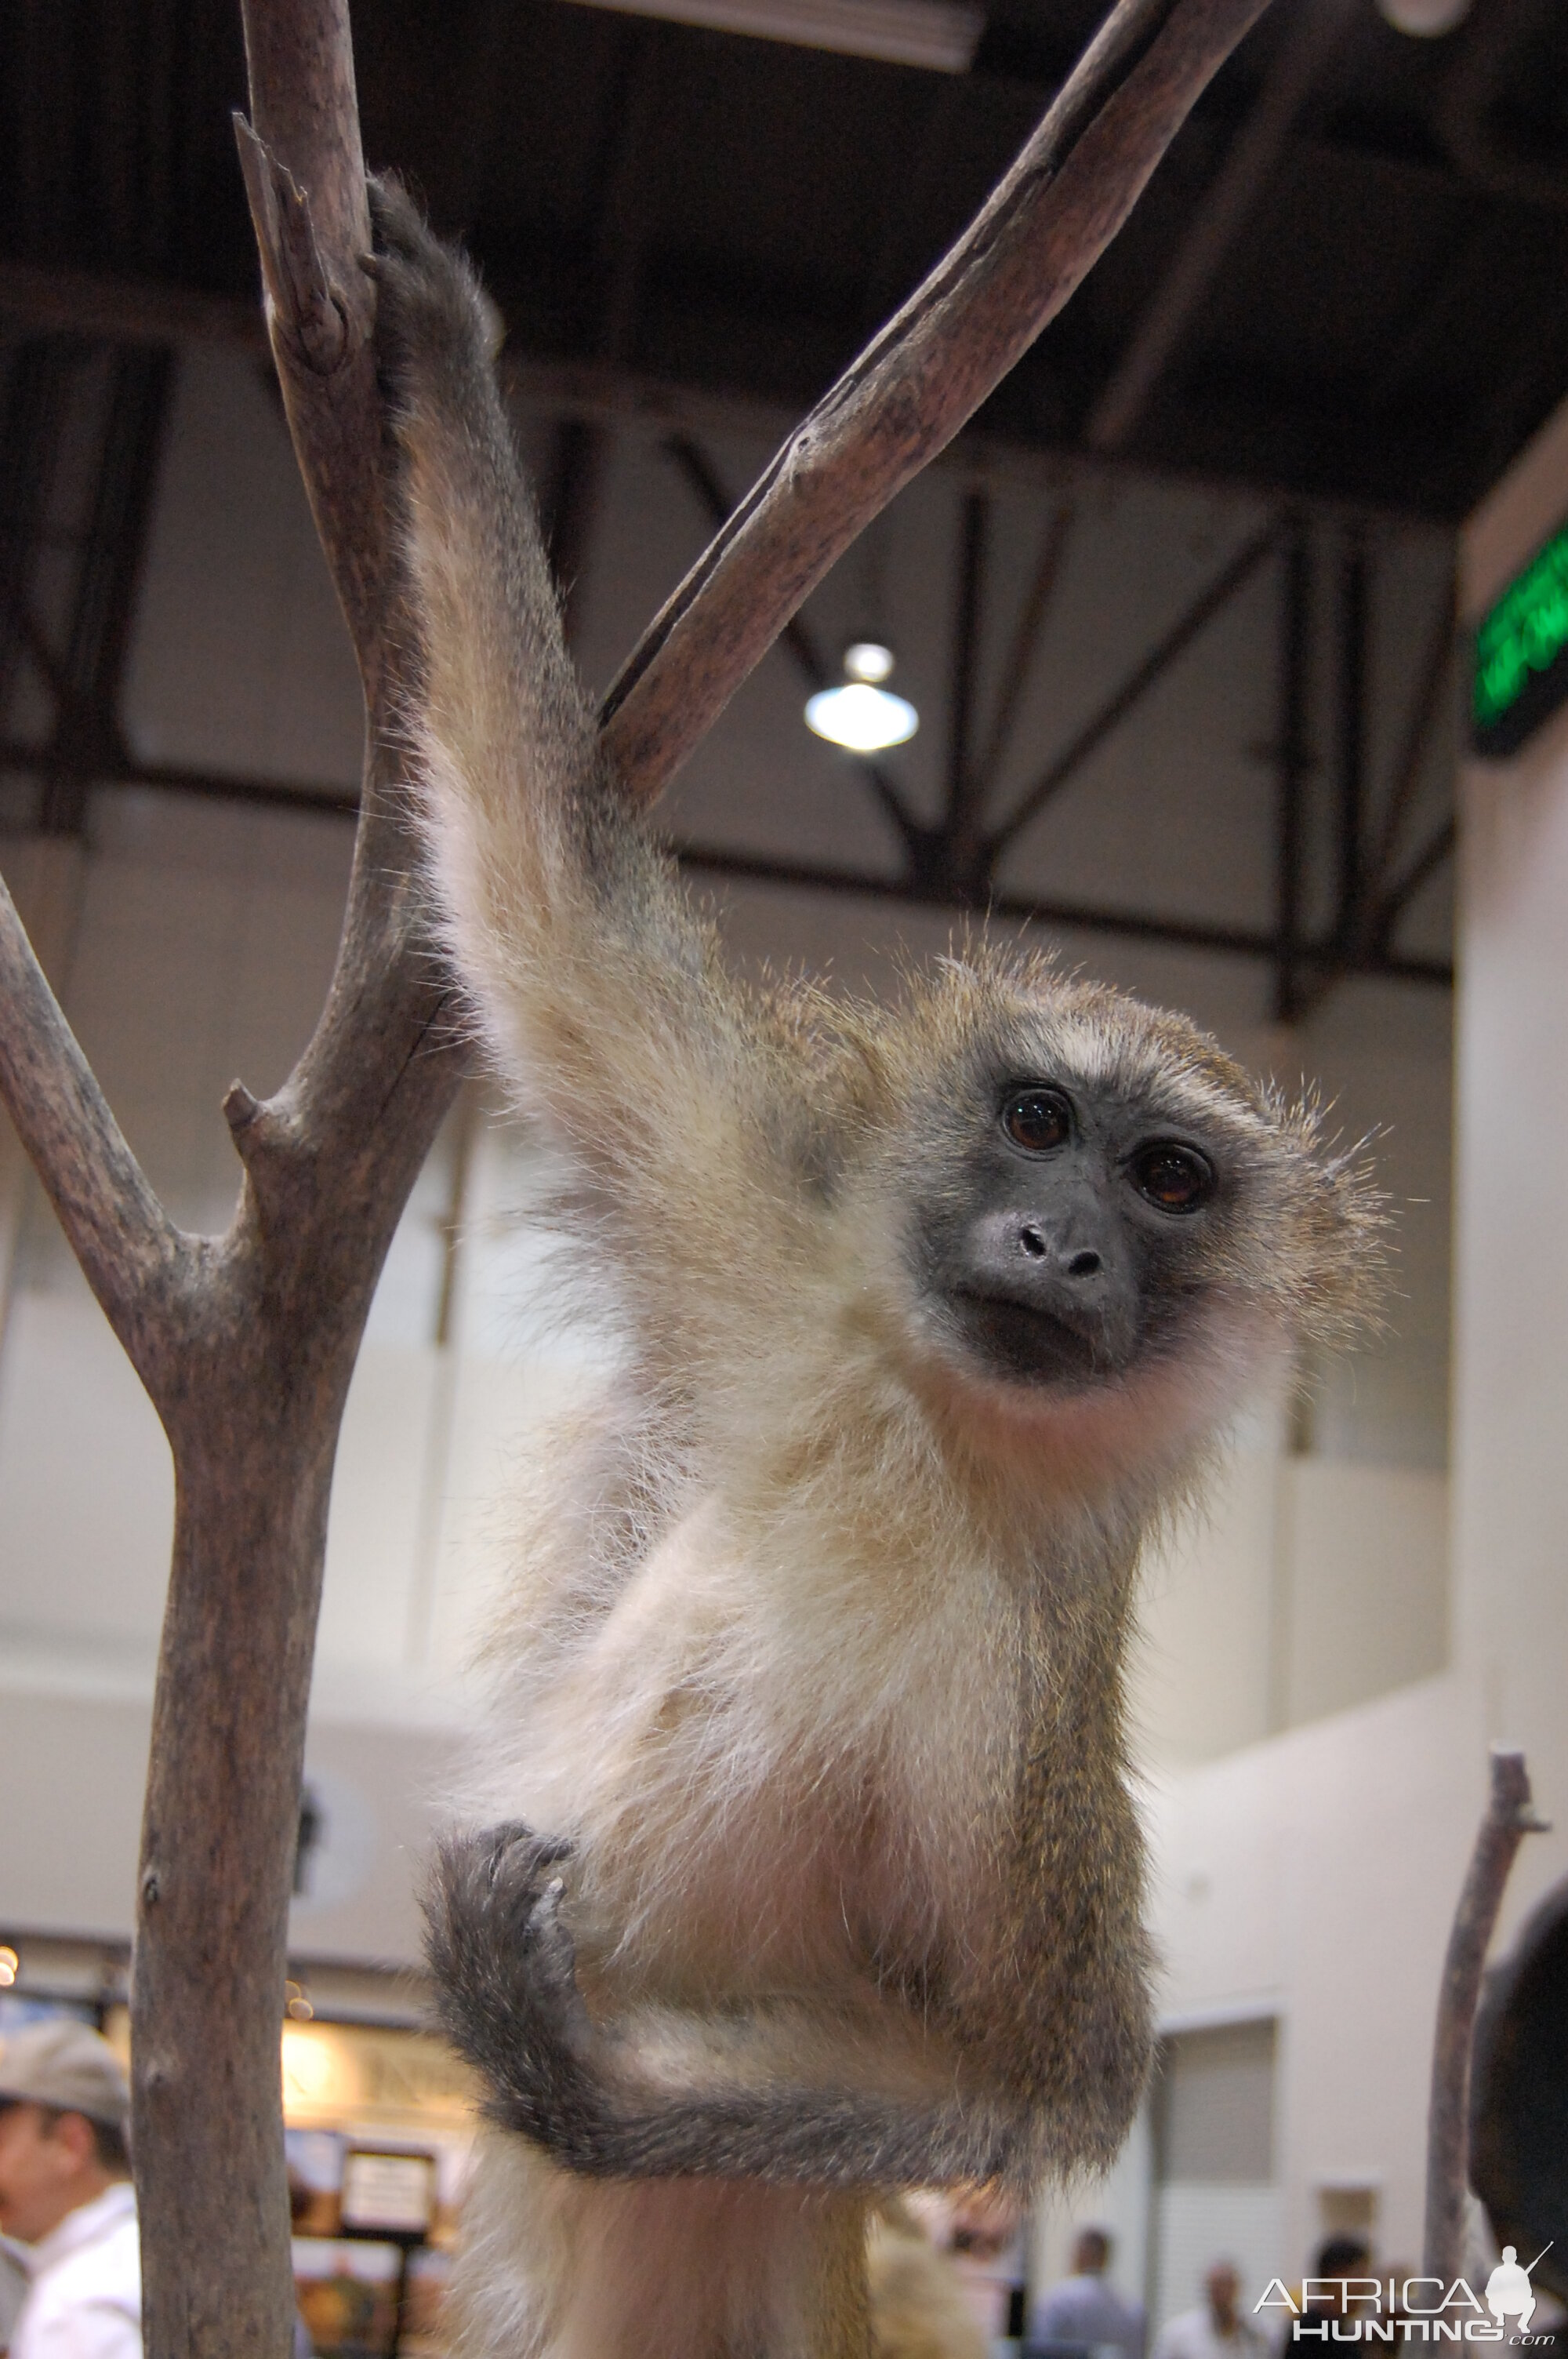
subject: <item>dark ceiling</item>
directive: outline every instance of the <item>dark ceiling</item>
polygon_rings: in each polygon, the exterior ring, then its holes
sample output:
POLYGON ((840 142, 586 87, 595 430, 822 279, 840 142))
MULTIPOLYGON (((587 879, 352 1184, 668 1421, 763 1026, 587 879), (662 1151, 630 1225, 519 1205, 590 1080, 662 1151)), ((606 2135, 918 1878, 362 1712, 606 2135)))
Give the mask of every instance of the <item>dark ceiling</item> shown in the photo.
MULTIPOLYGON (((1178 139, 1115 247, 987 408, 985 425, 1028 446, 1081 451, 1447 517, 1464 514, 1568 388, 1568 10, 1560 0, 1478 0, 1462 28, 1438 41, 1401 36, 1365 0, 1277 0, 1178 139)), ((1093 0, 992 0, 972 71, 943 74, 541 0, 361 0, 354 14, 367 155, 414 178, 440 224, 470 236, 526 358, 583 362, 712 394, 806 406, 943 249, 1006 166, 1099 16, 1093 0)), ((256 268, 228 119, 244 93, 236 0, 11 0, 0 35, 0 303, 25 310, 17 265, 243 299, 254 290, 256 268)))

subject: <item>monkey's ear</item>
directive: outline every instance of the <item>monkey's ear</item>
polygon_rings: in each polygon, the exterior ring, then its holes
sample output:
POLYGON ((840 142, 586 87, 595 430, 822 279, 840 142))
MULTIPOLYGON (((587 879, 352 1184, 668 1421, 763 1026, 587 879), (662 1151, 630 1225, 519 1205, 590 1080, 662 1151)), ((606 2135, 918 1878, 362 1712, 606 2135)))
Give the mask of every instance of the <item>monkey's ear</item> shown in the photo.
POLYGON ((1299 1325, 1303 1341, 1337 1351, 1384 1332, 1391 1292, 1395 1226, 1388 1194, 1378 1186, 1369 1150, 1375 1133, 1357 1140, 1346 1148, 1325 1151, 1321 1137, 1321 1115, 1315 1104, 1292 1109, 1293 1122, 1308 1158, 1309 1189, 1302 1220, 1299 1246, 1301 1308, 1299 1325))

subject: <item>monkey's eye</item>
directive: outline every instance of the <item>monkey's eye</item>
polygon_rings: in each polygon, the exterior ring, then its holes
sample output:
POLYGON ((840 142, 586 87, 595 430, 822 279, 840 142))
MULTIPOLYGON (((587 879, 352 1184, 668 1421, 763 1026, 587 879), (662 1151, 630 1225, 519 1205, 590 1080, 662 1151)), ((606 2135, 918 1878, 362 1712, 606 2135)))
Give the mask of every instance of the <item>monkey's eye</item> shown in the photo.
POLYGON ((1137 1150, 1129 1168, 1134 1184, 1146 1200, 1164 1212, 1184 1213, 1198 1209, 1214 1193, 1215 1175, 1207 1161, 1194 1149, 1170 1142, 1156 1142, 1137 1150))
POLYGON ((1002 1113, 1003 1126, 1013 1142, 1031 1152, 1048 1152, 1069 1142, 1072 1133, 1071 1105, 1064 1093, 1052 1088, 1037 1085, 1013 1092, 1004 1103, 1002 1113))

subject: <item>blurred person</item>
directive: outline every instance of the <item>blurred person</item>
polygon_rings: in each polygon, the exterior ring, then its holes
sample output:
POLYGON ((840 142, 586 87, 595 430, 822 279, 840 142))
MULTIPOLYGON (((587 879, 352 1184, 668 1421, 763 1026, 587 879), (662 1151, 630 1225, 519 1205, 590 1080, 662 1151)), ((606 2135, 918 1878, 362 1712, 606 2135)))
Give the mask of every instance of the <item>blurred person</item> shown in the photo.
POLYGON ((10 2342, 11 2359, 142 2359, 138 2229, 126 2135, 130 2092, 109 2042, 78 2021, 61 2019, 30 2024, 0 2038, 0 2231, 19 2242, 30 2283, 10 2342))
POLYGON ((962 2282, 952 2261, 935 2248, 908 2204, 894 2198, 878 2208, 870 2225, 867 2252, 873 2359, 986 2359, 987 2339, 973 2313, 962 2282))
POLYGON ((24 2264, 18 2253, 0 2234, 0 2359, 9 2351, 16 2321, 27 2289, 28 2280, 24 2264))
POLYGON ((1080 2231, 1074 2245, 1072 2273, 1046 2293, 1033 2308, 1029 2323, 1030 2343, 1061 2344, 1093 2351, 1112 2348, 1125 2359, 1144 2359, 1145 2315, 1142 2305, 1121 2296, 1105 2278, 1113 2246, 1106 2231, 1091 2227, 1080 2231))
POLYGON ((1234 2264, 1224 2258, 1211 2264, 1204 2278, 1205 2303, 1170 2321, 1155 2339, 1152 2359, 1265 2359, 1267 2339, 1237 2309, 1241 2282, 1234 2264))
MULTIPOLYGON (((1339 2232, 1328 2237, 1319 2247, 1312 2277, 1306 2280, 1303 2299, 1299 2321, 1292 2321, 1284 2330, 1281 2343, 1281 2354, 1299 2359, 1299 2339, 1295 2326, 1314 2321, 1328 2322, 1355 2314, 1365 2314, 1377 2307, 1378 2289, 1374 2284, 1367 2297, 1352 2292, 1347 2299, 1344 2289, 1346 2281, 1371 2277, 1371 2248, 1368 2240, 1355 2232, 1339 2232), (1329 2289, 1321 2287, 1324 2280, 1333 2281, 1329 2289)), ((1314 2335, 1309 2339, 1316 2344, 1320 2339, 1314 2335)))

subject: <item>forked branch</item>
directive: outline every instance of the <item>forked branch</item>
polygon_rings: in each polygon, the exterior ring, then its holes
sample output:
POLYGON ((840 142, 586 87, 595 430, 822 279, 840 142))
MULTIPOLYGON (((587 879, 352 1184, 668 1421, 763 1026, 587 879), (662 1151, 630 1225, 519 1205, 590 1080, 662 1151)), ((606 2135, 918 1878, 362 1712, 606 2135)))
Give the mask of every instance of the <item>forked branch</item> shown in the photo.
POLYGON ((1495 1748, 1490 1756, 1490 1788, 1445 1951, 1435 2029, 1428 2130, 1423 2270, 1449 2286, 1463 2267, 1464 2208, 1467 2172, 1466 2133, 1472 2041, 1485 1960, 1511 1865, 1524 1835, 1545 1826, 1534 1810, 1525 1757, 1519 1752, 1495 1748))
POLYGON ((1268 0, 1121 0, 1008 173, 965 234, 791 437, 650 626, 608 692, 603 715, 605 745, 630 795, 654 799, 810 592, 869 522, 952 439, 1063 306, 1119 229, 1206 84, 1267 5, 1268 0))

